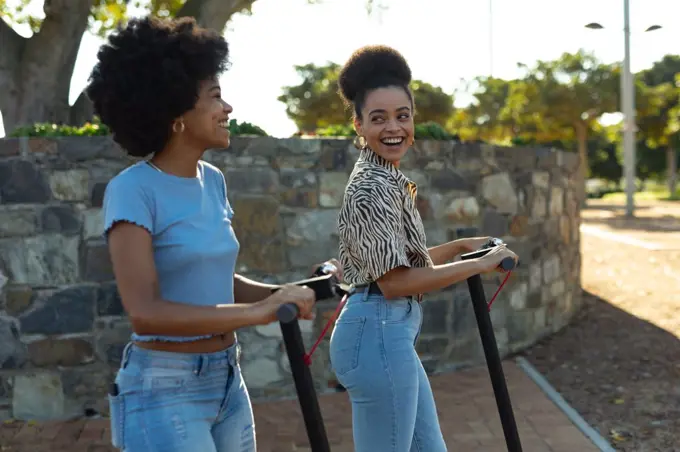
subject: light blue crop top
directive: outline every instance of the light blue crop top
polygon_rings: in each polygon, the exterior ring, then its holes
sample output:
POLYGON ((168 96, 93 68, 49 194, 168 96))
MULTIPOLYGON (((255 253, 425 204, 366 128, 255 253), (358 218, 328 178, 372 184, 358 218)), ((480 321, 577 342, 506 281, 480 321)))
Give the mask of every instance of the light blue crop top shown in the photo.
MULTIPOLYGON (((139 162, 124 170, 111 179, 106 189, 103 204, 104 226, 104 238, 115 222, 126 221, 142 226, 151 233, 155 265, 157 270, 161 297, 165 300, 196 305, 210 306, 234 303, 233 282, 239 246, 230 222, 234 213, 228 201, 226 183, 222 171, 207 162, 199 161, 197 178, 180 177, 161 172, 145 162, 139 162)), ((194 341, 212 336, 177 337, 163 336, 141 336, 133 333, 132 340, 139 341, 158 340, 176 342, 194 341)))

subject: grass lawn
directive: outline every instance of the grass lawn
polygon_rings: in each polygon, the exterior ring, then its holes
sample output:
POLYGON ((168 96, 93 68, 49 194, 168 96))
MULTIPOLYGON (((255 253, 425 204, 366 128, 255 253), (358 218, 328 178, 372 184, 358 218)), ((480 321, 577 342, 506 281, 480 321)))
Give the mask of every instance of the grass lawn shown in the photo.
MULTIPOLYGON (((661 186, 656 186, 652 187, 649 187, 644 191, 634 193, 634 199, 642 201, 647 200, 654 201, 652 200, 673 201, 680 201, 680 189, 676 190, 673 196, 669 196, 669 191, 661 186)), ((626 196, 624 192, 617 192, 615 193, 609 193, 604 195, 602 199, 605 200, 615 202, 624 202, 626 196)))

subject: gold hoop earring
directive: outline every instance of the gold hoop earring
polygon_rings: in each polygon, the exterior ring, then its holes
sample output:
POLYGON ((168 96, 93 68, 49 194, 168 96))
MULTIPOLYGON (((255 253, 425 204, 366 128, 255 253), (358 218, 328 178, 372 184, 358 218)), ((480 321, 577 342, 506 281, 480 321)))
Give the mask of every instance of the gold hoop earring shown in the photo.
POLYGON ((178 122, 173 123, 172 130, 176 133, 183 133, 185 129, 185 126, 182 120, 180 118, 179 122, 180 126, 180 130, 178 131, 176 128, 178 122))
POLYGON ((359 135, 355 137, 354 141, 354 145, 358 150, 362 150, 363 149, 367 146, 365 137, 359 135))

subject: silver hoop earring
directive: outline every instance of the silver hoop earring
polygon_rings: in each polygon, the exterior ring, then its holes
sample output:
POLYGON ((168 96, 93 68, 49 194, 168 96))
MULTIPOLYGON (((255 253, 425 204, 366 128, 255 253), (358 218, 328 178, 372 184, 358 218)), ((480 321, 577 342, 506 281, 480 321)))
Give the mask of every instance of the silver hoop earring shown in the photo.
POLYGON ((178 122, 173 123, 172 130, 176 133, 183 133, 185 129, 185 126, 182 120, 179 121, 180 126, 180 130, 178 131, 176 128, 178 122))

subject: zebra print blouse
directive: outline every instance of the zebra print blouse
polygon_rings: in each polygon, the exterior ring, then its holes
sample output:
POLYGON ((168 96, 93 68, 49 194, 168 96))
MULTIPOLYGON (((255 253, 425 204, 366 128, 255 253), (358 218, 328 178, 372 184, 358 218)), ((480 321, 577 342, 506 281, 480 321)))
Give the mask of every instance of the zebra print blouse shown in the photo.
POLYGON ((426 236, 420 215, 416 207, 417 186, 392 164, 369 149, 365 148, 360 151, 360 155, 349 178, 338 220, 339 242, 339 258, 343 266, 344 280, 347 284, 359 286, 375 281, 391 270, 400 266, 411 267, 427 267, 433 265, 426 244, 426 236))

